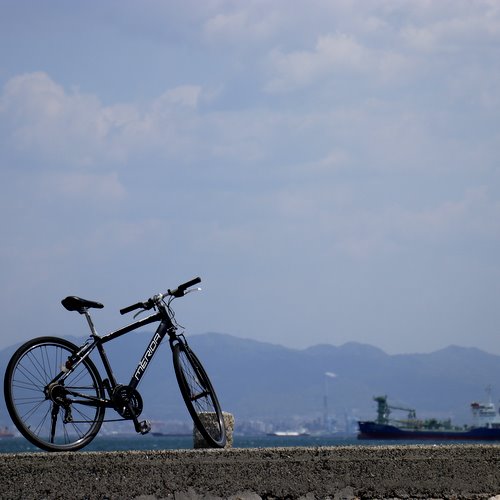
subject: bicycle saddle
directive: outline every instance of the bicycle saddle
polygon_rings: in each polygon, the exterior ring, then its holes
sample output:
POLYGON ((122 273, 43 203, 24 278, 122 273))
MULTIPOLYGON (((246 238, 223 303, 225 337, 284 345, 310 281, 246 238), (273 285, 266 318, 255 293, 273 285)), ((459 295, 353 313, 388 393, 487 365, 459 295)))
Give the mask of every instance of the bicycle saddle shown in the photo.
POLYGON ((99 309, 104 307, 104 305, 98 302, 88 300, 75 296, 69 296, 61 301, 62 305, 69 311, 77 311, 82 313, 84 309, 89 308, 99 308, 99 309))

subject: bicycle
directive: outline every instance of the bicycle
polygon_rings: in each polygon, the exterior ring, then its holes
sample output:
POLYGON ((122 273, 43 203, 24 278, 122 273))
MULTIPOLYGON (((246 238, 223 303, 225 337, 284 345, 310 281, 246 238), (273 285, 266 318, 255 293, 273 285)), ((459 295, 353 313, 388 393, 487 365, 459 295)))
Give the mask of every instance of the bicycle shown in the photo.
POLYGON ((67 297, 60 302, 68 311, 75 311, 85 316, 91 333, 86 342, 81 347, 59 337, 41 337, 30 340, 17 349, 7 365, 4 381, 4 392, 7 408, 13 422, 21 434, 36 446, 47 451, 75 451, 89 444, 98 433, 104 420, 106 409, 113 408, 121 418, 112 420, 132 420, 137 433, 145 434, 151 430, 151 422, 138 420, 143 408, 143 402, 137 387, 163 339, 168 335, 176 377, 184 402, 197 429, 210 446, 220 448, 225 446, 226 434, 223 416, 218 399, 208 376, 201 363, 189 346, 183 333, 178 333, 179 326, 170 305, 172 301, 194 290, 187 290, 202 281, 197 277, 163 294, 157 294, 145 301, 136 303, 120 310, 121 315, 140 309, 133 319, 143 312, 153 309, 155 313, 103 336, 98 335, 89 312, 91 308, 100 309, 104 307, 101 303, 74 296, 67 297), (104 344, 141 327, 158 321, 160 322, 128 385, 118 384, 104 349, 104 344), (107 375, 103 380, 90 355, 96 348, 107 375))

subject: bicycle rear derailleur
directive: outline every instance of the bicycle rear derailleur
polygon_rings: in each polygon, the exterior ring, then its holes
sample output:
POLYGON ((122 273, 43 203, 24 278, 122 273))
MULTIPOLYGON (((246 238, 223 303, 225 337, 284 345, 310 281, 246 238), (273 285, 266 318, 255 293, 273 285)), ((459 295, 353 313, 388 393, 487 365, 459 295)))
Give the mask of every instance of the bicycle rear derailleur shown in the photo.
POLYGON ((131 419, 133 420, 136 432, 143 434, 147 433, 151 430, 151 426, 149 422, 145 420, 139 422, 137 417, 142 413, 143 407, 143 402, 140 393, 135 389, 126 385, 118 385, 114 390, 111 398, 113 402, 115 410, 125 419, 131 419))

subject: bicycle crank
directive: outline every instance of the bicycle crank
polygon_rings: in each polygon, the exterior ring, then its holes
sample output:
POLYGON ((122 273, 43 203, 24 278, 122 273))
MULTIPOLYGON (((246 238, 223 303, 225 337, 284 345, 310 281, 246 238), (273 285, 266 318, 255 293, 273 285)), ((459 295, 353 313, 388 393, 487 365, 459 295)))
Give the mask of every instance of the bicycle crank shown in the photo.
POLYGON ((151 429, 151 424, 148 420, 139 421, 138 416, 142 413, 143 403, 140 393, 135 389, 126 385, 118 385, 113 392, 112 399, 115 410, 124 418, 133 420, 134 426, 137 433, 144 434, 148 433, 151 429))
POLYGON ((118 385, 114 390, 111 398, 115 409, 124 419, 133 419, 138 417, 142 413, 143 403, 140 393, 135 389, 126 385, 118 385))

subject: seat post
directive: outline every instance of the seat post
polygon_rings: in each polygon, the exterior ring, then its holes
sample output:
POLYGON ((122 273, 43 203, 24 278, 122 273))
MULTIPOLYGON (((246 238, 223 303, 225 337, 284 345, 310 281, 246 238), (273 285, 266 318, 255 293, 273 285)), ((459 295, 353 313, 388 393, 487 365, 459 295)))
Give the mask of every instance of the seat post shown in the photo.
POLYGON ((92 336, 98 336, 94 325, 90 315, 87 308, 83 308, 81 312, 81 314, 84 314, 87 320, 90 330, 91 330, 92 336))

